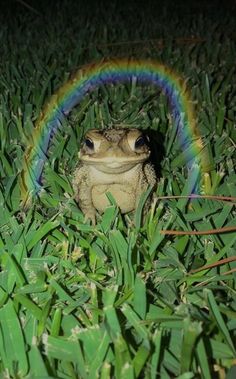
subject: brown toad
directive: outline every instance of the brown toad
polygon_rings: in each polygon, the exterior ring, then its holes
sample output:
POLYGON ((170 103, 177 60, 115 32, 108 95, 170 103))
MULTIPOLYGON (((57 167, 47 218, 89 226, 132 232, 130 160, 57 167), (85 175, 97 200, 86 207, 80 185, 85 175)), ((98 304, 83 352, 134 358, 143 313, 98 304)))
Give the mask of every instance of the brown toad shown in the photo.
MULTIPOLYGON (((80 162, 74 174, 73 183, 75 198, 85 216, 85 220, 90 219, 94 225, 96 218, 96 210, 101 214, 110 203, 106 195, 107 191, 111 193, 120 209, 121 213, 127 213, 135 210, 139 202, 141 194, 151 185, 152 193, 156 185, 157 181, 154 169, 152 165, 149 161, 150 151, 148 145, 148 139, 142 131, 134 128, 129 129, 115 128, 105 130, 93 129, 89 130, 86 134, 79 154, 80 162)), ((146 210, 150 205, 150 197, 146 204, 146 210)))

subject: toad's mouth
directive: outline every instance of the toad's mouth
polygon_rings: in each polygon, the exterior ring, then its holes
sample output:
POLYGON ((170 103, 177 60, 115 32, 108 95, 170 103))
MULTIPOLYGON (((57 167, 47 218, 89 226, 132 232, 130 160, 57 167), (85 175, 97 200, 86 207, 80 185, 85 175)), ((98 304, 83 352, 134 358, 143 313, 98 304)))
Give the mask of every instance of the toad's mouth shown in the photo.
POLYGON ((85 164, 90 166, 99 171, 108 174, 119 174, 127 172, 132 169, 139 164, 146 161, 150 155, 146 154, 138 154, 140 155, 129 157, 103 157, 85 156, 81 157, 81 161, 85 164))
POLYGON ((117 167, 129 165, 133 163, 141 163, 147 160, 148 159, 150 154, 144 153, 146 154, 140 154, 132 156, 126 157, 123 156, 119 157, 110 156, 104 157, 97 157, 89 155, 85 155, 81 157, 81 161, 84 163, 91 165, 95 165, 100 164, 104 165, 108 167, 112 167, 116 168, 117 167))

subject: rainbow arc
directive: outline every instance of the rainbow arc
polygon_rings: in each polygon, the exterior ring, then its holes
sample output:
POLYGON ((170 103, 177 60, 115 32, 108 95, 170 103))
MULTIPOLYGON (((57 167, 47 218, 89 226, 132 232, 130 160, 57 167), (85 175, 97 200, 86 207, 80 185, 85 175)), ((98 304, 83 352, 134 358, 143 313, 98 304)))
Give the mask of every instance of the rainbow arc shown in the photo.
MULTIPOLYGON (((68 116, 73 107, 79 104, 85 95, 101 85, 108 84, 115 84, 128 82, 134 78, 141 84, 148 85, 155 85, 167 97, 171 112, 173 122, 176 128, 178 138, 182 146, 189 146, 184 150, 186 153, 186 163, 191 161, 195 171, 201 170, 200 153, 203 147, 201 138, 196 126, 193 105, 189 94, 184 84, 176 73, 159 63, 145 60, 134 60, 120 59, 112 61, 106 61, 86 66, 78 71, 74 78, 61 87, 55 95, 53 95, 45 107, 40 118, 37 122, 32 138, 33 143, 25 153, 23 165, 21 189, 21 196, 23 203, 27 203, 31 201, 33 197, 38 196, 42 187, 41 179, 51 140, 59 128, 64 117, 68 116)), ((193 176, 198 175, 198 171, 193 176)))

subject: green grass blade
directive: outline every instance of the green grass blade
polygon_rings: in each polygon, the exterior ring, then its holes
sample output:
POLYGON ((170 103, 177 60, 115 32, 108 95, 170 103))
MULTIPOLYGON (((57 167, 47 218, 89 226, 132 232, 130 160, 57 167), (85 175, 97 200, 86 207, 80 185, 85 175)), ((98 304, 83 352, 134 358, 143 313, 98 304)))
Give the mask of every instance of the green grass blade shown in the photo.
POLYGON ((212 291, 208 290, 206 291, 207 297, 207 298, 210 310, 214 320, 217 324, 227 343, 235 357, 236 353, 235 347, 230 336, 230 334, 225 323, 223 318, 221 314, 218 306, 213 295, 212 291))
POLYGON ((23 376, 27 374, 28 370, 28 360, 25 348, 24 337, 22 328, 16 312, 13 305, 12 301, 9 300, 0 310, 0 322, 3 340, 2 347, 4 344, 4 355, 6 359, 7 357, 6 367, 13 376, 15 369, 16 364, 18 376, 23 376))

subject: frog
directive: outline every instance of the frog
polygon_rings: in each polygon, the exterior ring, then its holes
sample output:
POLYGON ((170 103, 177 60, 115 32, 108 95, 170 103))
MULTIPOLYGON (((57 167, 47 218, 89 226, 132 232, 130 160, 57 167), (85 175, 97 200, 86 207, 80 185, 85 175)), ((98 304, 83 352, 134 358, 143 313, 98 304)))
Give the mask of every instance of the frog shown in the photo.
POLYGON ((102 214, 110 204, 107 194, 110 193, 114 199, 121 213, 125 214, 136 211, 142 194, 150 187, 150 192, 145 205, 145 214, 150 207, 155 189, 157 185, 157 176, 153 165, 150 161, 150 148, 149 139, 147 135, 144 131, 137 128, 132 128, 112 127, 114 128, 99 129, 97 128, 88 130, 85 135, 79 153, 79 163, 73 174, 72 185, 74 192, 74 198, 83 213, 85 217, 84 221, 91 221, 95 226, 98 214, 102 214))

